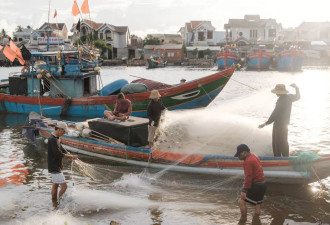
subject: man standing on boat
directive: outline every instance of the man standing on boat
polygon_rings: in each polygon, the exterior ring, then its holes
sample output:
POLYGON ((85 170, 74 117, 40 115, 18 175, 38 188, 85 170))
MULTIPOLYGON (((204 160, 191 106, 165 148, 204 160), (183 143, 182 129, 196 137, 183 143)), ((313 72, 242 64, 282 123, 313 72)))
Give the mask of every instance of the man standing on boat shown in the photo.
POLYGON ((246 203, 247 202, 255 206, 255 214, 260 216, 261 210, 261 205, 263 201, 264 195, 266 191, 266 186, 265 179, 262 166, 260 161, 258 157, 250 152, 250 150, 248 146, 244 144, 240 144, 242 145, 237 146, 237 151, 234 157, 238 157, 240 160, 244 160, 243 166, 244 170, 245 179, 244 180, 244 185, 241 191, 240 198, 238 201, 241 213, 241 220, 246 221, 247 214, 247 210, 246 203))
POLYGON ((162 111, 166 108, 165 107, 162 103, 160 99, 161 95, 160 94, 157 90, 153 90, 153 92, 152 90, 149 98, 151 99, 151 100, 148 106, 147 111, 147 115, 149 119, 148 132, 148 138, 149 148, 151 148, 153 144, 155 134, 158 127, 161 116, 162 111))
POLYGON ((259 128, 263 128, 266 125, 273 123, 272 144, 274 156, 282 156, 286 157, 289 156, 288 131, 288 126, 290 122, 290 118, 292 106, 292 102, 296 101, 300 99, 300 92, 298 86, 294 84, 289 85, 296 89, 296 94, 287 94, 289 93, 286 89, 285 84, 277 84, 274 89, 271 90, 271 92, 277 95, 278 99, 275 108, 272 113, 268 120, 264 123, 259 125, 259 128))
POLYGON ((53 182, 51 194, 52 196, 53 207, 55 208, 57 207, 62 196, 65 192, 67 188, 67 185, 62 171, 63 167, 62 160, 65 157, 75 161, 78 157, 74 155, 69 154, 62 146, 59 138, 66 133, 68 129, 66 123, 62 122, 58 122, 56 126, 55 125, 55 130, 48 139, 48 172, 49 172, 53 182), (60 190, 58 195, 58 188, 60 185, 60 190))

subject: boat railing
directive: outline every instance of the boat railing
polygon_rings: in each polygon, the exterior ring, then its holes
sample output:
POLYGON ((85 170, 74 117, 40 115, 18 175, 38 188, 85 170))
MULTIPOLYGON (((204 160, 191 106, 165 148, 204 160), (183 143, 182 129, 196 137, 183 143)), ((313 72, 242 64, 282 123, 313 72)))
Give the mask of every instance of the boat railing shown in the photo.
POLYGON ((20 75, 21 75, 21 72, 10 72, 9 75, 9 77, 20 75))

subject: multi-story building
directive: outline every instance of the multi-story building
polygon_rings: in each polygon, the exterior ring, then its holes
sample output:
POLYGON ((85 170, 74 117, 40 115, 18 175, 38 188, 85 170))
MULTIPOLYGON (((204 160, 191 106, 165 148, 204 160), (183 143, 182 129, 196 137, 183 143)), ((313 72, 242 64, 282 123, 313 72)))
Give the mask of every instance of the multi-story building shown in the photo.
POLYGON ((187 23, 186 23, 184 27, 180 28, 179 32, 181 33, 181 36, 184 40, 185 45, 196 46, 206 46, 215 45, 217 41, 215 39, 214 30, 215 32, 215 27, 213 27, 211 21, 191 21, 187 23))

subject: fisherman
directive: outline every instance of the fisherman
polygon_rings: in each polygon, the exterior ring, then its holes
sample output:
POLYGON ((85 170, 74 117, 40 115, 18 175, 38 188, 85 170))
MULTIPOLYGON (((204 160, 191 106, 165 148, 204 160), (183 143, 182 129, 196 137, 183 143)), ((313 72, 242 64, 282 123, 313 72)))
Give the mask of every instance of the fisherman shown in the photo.
POLYGON ((117 96, 117 100, 115 106, 114 111, 109 110, 105 110, 104 113, 108 120, 115 120, 115 119, 119 120, 124 121, 128 119, 132 111, 132 108, 131 101, 125 98, 124 94, 120 92, 117 96))
POLYGON ((274 156, 282 156, 286 157, 289 156, 288 131, 288 126, 290 122, 290 118, 292 106, 292 102, 296 101, 300 99, 300 92, 298 86, 295 84, 290 84, 291 87, 295 88, 296 94, 287 94, 289 93, 286 89, 285 84, 277 84, 274 89, 271 90, 271 92, 277 95, 278 99, 275 108, 272 113, 268 120, 264 123, 259 125, 259 128, 263 128, 266 125, 273 123, 272 144, 274 156))
POLYGON ((60 200, 67 189, 67 185, 62 171, 63 167, 62 160, 65 157, 75 161, 78 157, 70 154, 63 148, 61 144, 60 137, 64 135, 68 130, 66 123, 62 122, 58 122, 55 127, 55 131, 52 133, 48 139, 48 171, 52 179, 52 191, 51 191, 53 207, 56 208, 60 202, 60 200), (60 185, 60 190, 58 195, 58 188, 60 185))
POLYGON ((183 78, 180 80, 180 84, 182 84, 186 82, 186 80, 187 79, 183 78))
POLYGON ((264 195, 266 191, 266 186, 265 179, 262 166, 260 161, 258 157, 250 152, 250 150, 248 146, 244 144, 237 145, 237 151, 234 157, 238 157, 240 160, 244 160, 243 166, 244 168, 244 173, 245 177, 244 181, 244 185, 241 191, 240 198, 238 201, 241 213, 241 221, 246 221, 247 214, 247 210, 246 203, 247 202, 255 206, 255 215, 260 215, 261 211, 261 205, 263 201, 264 195))
POLYGON ((160 98, 161 96, 158 90, 153 90, 153 92, 152 90, 149 98, 151 99, 151 100, 148 106, 147 111, 147 115, 149 119, 148 132, 148 144, 149 148, 151 148, 153 144, 155 134, 158 127, 162 111, 165 109, 166 109, 162 102, 160 98))

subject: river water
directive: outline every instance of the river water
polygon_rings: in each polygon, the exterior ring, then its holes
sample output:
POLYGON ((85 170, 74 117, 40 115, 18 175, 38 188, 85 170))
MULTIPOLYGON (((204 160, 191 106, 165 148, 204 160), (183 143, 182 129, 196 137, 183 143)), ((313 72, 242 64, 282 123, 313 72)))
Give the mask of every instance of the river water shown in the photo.
MULTIPOLYGON (((26 115, 0 115, 0 224, 109 224, 112 220, 124 224, 237 224, 240 217, 237 199, 241 183, 234 178, 224 179, 215 176, 195 175, 158 171, 121 165, 90 157, 79 155, 80 160, 90 166, 106 179, 94 181, 77 170, 71 170, 71 163, 66 161, 64 173, 69 184, 67 202, 57 211, 52 210, 50 193, 51 183, 47 171, 47 162, 46 157, 47 145, 41 140, 31 143, 21 136, 21 126, 28 121, 26 115)), ((230 155, 234 154, 236 146, 241 143, 247 143, 255 154, 262 155, 271 155, 271 125, 262 129, 257 128, 258 124, 265 122, 274 108, 277 97, 269 91, 278 83, 290 84, 295 82, 301 89, 301 99, 293 104, 289 134, 290 151, 299 150, 316 150, 330 154, 329 144, 330 110, 330 70, 326 68, 305 68, 302 72, 297 73, 269 71, 262 72, 236 71, 220 95, 206 109, 177 112, 169 112, 165 120, 167 131, 173 134, 174 141, 166 147, 184 151, 189 151, 183 147, 188 146, 191 152, 206 152, 230 155), (179 130, 175 124, 181 125, 179 130)), ((330 224, 330 178, 321 181, 327 189, 322 190, 317 182, 307 186, 269 185, 265 198, 260 218, 253 217, 253 208, 249 207, 247 224, 330 224)), ((132 81, 138 76, 171 84, 178 83, 182 77, 189 80, 214 73, 216 68, 203 69, 180 67, 170 67, 159 69, 147 70, 143 67, 103 67, 101 73, 104 84, 122 78, 132 81)), ((0 68, 0 79, 6 78, 8 73, 17 71, 21 68, 0 68)), ((294 88, 287 87, 290 92, 294 94, 294 88)))

